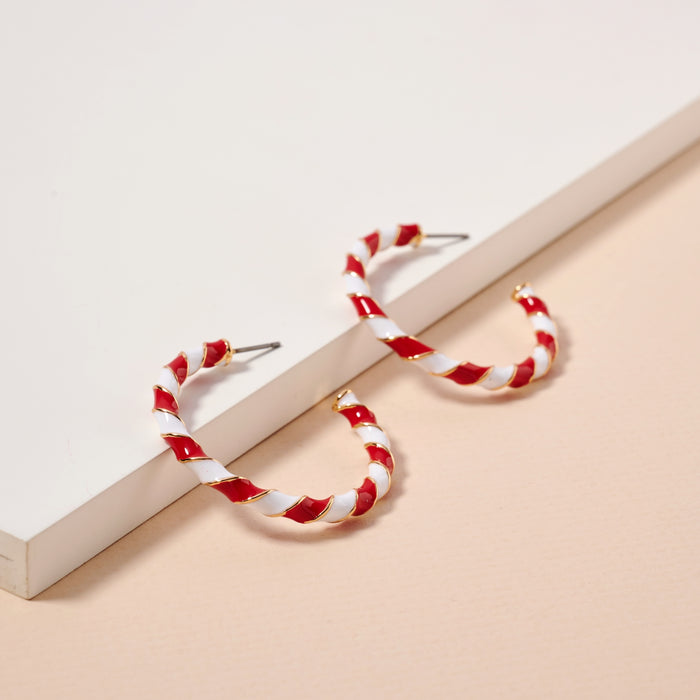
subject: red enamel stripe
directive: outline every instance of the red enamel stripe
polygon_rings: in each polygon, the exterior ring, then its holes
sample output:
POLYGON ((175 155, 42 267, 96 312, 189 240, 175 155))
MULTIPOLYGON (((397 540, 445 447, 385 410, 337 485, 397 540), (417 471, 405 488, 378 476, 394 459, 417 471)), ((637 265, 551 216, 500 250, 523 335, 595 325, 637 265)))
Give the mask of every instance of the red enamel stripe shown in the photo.
POLYGON ((217 340, 217 341, 205 344, 206 346, 206 356, 202 367, 208 368, 212 367, 218 363, 223 358, 227 351, 227 345, 225 340, 217 340))
POLYGON ((266 489, 262 489, 256 486, 246 478, 239 478, 208 485, 222 493, 233 502, 238 503, 246 501, 259 495, 266 492, 266 489))
POLYGON ((354 296, 350 298, 359 316, 362 317, 373 315, 380 316, 385 316, 385 314, 373 298, 365 296, 354 296))
POLYGON ((154 409, 161 409, 175 413, 178 413, 179 409, 177 402, 173 396, 168 392, 156 387, 153 388, 154 394, 154 409))
POLYGON ((535 362, 533 358, 529 357, 523 362, 517 365, 516 372, 513 379, 508 385, 512 388, 518 388, 528 384, 534 373, 535 362))
POLYGON ((552 360, 556 357, 557 351, 557 346, 555 338, 550 334, 543 331, 538 331, 536 334, 538 344, 543 345, 549 352, 552 360))
POLYGON ((424 344, 416 339, 409 336, 405 336, 394 339, 382 341, 387 345, 402 358, 410 358, 434 352, 434 349, 424 344))
POLYGON ((175 454, 176 458, 180 461, 196 458, 208 458, 199 444, 191 438, 187 436, 163 436, 163 438, 171 448, 175 454))
POLYGON ((352 515, 357 516, 363 515, 365 513, 374 505, 377 496, 376 485, 368 476, 357 490, 357 502, 356 507, 352 515))
POLYGON ((466 362, 459 365, 451 372, 444 376, 461 385, 467 385, 476 383, 489 371, 490 367, 486 367, 478 366, 468 362, 466 362))
POLYGON ((347 256, 347 261, 345 271, 347 273, 354 273, 363 278, 365 278, 365 272, 364 267, 357 257, 349 254, 347 256))
POLYGON ((394 469, 394 462, 391 453, 384 447, 377 445, 366 445, 365 448, 371 460, 382 464, 386 467, 390 474, 392 474, 394 469))
POLYGON ((416 224, 412 224, 408 225, 399 225, 399 233, 396 241, 394 245, 399 246, 403 246, 408 244, 415 238, 421 234, 420 226, 416 224))
POLYGON ((339 411, 350 423, 353 428, 360 423, 369 423, 376 424, 376 417, 365 405, 360 405, 339 409, 339 411))
POLYGON ((323 512, 330 502, 331 498, 321 499, 314 499, 306 496, 301 502, 285 513, 284 517, 291 519, 299 523, 305 523, 315 519, 323 512))
POLYGON ((376 231, 363 238, 370 251, 371 256, 374 256, 377 252, 379 247, 380 239, 380 234, 376 231))
POLYGON ((547 307, 543 301, 537 297, 532 296, 518 299, 518 303, 521 305, 528 315, 539 312, 543 313, 549 317, 549 313, 547 307))
POLYGON ((181 354, 166 365, 172 369, 179 384, 181 386, 187 378, 188 366, 187 360, 185 356, 181 354))

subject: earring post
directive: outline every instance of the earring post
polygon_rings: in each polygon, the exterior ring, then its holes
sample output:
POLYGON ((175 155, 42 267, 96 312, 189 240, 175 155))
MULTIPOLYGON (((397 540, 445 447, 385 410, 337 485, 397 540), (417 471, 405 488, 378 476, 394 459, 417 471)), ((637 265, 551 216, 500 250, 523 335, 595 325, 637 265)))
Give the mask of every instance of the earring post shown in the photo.
POLYGON ((281 343, 278 341, 268 343, 242 347, 238 348, 232 348, 231 351, 232 354, 242 353, 266 349, 275 349, 281 347, 281 343))
POLYGON ((470 237, 469 234, 442 233, 441 233, 428 233, 423 236, 427 238, 454 238, 467 239, 470 237))

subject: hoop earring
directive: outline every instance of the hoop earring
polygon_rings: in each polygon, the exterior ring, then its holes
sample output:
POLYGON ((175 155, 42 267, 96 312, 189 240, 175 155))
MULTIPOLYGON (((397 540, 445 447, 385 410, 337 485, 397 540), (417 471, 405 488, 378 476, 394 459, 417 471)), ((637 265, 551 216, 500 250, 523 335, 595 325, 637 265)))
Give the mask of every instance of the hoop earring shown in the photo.
POLYGON ((427 237, 453 237, 468 238, 467 234, 424 234, 418 224, 399 225, 391 229, 379 229, 357 240, 348 255, 344 275, 347 293, 360 319, 369 326, 376 338, 388 346, 403 359, 417 365, 432 375, 444 377, 462 385, 478 385, 485 389, 495 390, 507 387, 516 388, 522 387, 547 374, 557 354, 557 331, 546 306, 527 283, 517 286, 512 294, 512 299, 522 306, 531 322, 537 342, 530 356, 521 363, 505 366, 482 366, 467 362, 459 362, 449 358, 401 330, 384 312, 372 297, 365 275, 365 267, 378 251, 387 249, 393 245, 399 247, 412 243, 416 247, 427 237))
POLYGON ((209 457, 188 431, 179 414, 178 394, 185 380, 200 369, 228 364, 235 353, 279 347, 280 342, 234 349, 227 340, 218 340, 179 354, 176 358, 162 368, 158 382, 154 387, 154 415, 158 423, 161 435, 179 461, 189 467, 202 482, 222 493, 235 503, 247 504, 264 515, 271 517, 284 517, 300 523, 323 522, 334 523, 366 513, 389 491, 394 465, 389 439, 376 422, 375 416, 349 389, 339 394, 332 409, 346 417, 355 433, 359 436, 370 459, 369 473, 360 487, 341 494, 322 499, 288 495, 276 490, 260 488, 247 479, 231 473, 218 461, 209 457))

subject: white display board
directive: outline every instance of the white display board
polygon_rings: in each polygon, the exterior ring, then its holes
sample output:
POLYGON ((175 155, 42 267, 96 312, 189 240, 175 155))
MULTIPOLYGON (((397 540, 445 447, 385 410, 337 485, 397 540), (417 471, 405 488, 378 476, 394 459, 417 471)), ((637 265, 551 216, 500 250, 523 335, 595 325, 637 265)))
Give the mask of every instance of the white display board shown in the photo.
POLYGON ((188 390, 183 414, 212 454, 230 461, 378 359, 386 350, 357 324, 340 278, 345 252, 356 238, 380 226, 417 221, 432 231, 469 231, 468 243, 425 248, 390 265, 375 264, 369 280, 404 330, 418 332, 699 138, 700 4, 536 3, 413 2, 293 3, 80 2, 12 4, 0 11, 0 76, 4 109, 0 110, 0 228, 3 238, 3 459, 0 463, 0 587, 28 598, 36 594, 194 486, 197 481, 164 450, 150 413, 151 389, 161 365, 187 346, 225 336, 238 345, 280 339, 283 349, 237 361, 216 377, 200 377, 188 390))

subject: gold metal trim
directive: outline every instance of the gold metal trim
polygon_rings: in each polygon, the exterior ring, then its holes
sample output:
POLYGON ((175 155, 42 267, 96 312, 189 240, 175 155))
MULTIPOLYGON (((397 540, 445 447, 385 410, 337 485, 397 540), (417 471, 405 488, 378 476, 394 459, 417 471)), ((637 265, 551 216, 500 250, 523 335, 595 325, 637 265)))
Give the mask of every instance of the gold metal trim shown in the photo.
POLYGON ((461 364, 460 362, 456 367, 453 368, 442 373, 430 372, 428 373, 434 376, 444 377, 448 377, 451 373, 453 373, 458 369, 461 364))
POLYGON ((531 286, 530 282, 525 282, 516 286, 511 294, 511 299, 516 302, 523 298, 529 298, 530 295, 526 294, 518 297, 520 291, 524 288, 531 286))
POLYGON ((342 408, 338 405, 342 398, 352 392, 352 388, 348 388, 337 394, 332 409, 333 411, 338 412, 342 408))
POLYGON ((163 386, 158 384, 156 384, 152 386, 154 389, 158 389, 170 395, 178 406, 178 411, 179 409, 179 405, 177 397, 173 394, 170 390, 163 386))
POLYGON ((534 363, 534 358, 532 358, 533 360, 533 371, 529 378, 527 384, 524 386, 526 386, 532 383, 535 379, 535 371, 536 367, 534 363))
POLYGON ((186 364, 186 378, 190 376, 189 367, 189 361, 187 355, 185 351, 181 351, 178 356, 180 356, 184 357, 186 364))
POLYGON ((492 373, 495 366, 491 365, 487 370, 474 384, 479 384, 486 380, 490 375, 492 373))
POLYGON ((334 502, 336 496, 331 495, 329 501, 327 505, 319 515, 312 519, 304 522, 304 524, 316 522, 320 520, 328 513, 334 502))
MULTIPOLYGON (((164 364, 163 369, 168 369, 172 375, 178 387, 178 392, 181 385, 173 369, 169 365, 165 365, 164 364)), ((172 395, 172 392, 168 392, 171 393, 172 395)))
POLYGON ((368 262, 372 259, 373 255, 373 254, 368 242, 366 241, 364 237, 362 237, 357 240, 361 240, 364 244, 367 249, 368 253, 368 262))
MULTIPOLYGON (((495 367, 494 365, 488 367, 486 372, 475 382, 472 385, 480 384, 486 380, 490 376, 493 371, 495 367)), ((458 366, 448 371, 443 373, 439 373, 429 372, 432 376, 448 377, 457 370, 462 363, 458 366)))
POLYGON ((172 415, 177 418, 182 422, 180 416, 176 413, 167 409, 159 408, 155 408, 155 406, 152 410, 152 413, 160 412, 172 415))
POLYGON ((204 366, 206 360, 207 354, 207 343, 203 341, 202 345, 203 349, 202 358, 198 369, 202 369, 204 366))
MULTIPOLYGON (((506 387, 512 380, 517 372, 517 365, 514 365, 514 369, 509 379, 503 384, 489 389, 491 391, 496 391, 506 387)), ((490 375, 495 368, 495 366, 491 366, 491 372, 487 373, 490 375)), ((485 375, 484 379, 487 377, 485 375)))
POLYGON ((365 266, 365 265, 360 258, 356 255, 352 253, 347 253, 348 257, 355 259, 359 264, 364 272, 366 273, 365 266))
POLYGON ((302 495, 298 500, 289 507, 280 513, 276 514, 270 514, 266 517, 282 517, 288 513, 291 510, 300 504, 308 496, 302 495))
POLYGON ((379 338, 381 337, 377 337, 377 339, 385 343, 394 342, 392 341, 406 337, 411 337, 406 335, 402 335, 400 336, 390 336, 379 338))
POLYGON ((342 411, 349 408, 353 408, 364 407, 364 405, 362 404, 343 404, 342 406, 338 406, 337 411, 342 411))
POLYGON ((352 517, 356 510, 359 496, 357 489, 353 489, 355 496, 355 502, 353 506, 347 515, 340 519, 335 521, 328 521, 329 523, 333 523, 335 524, 343 522, 347 520, 352 517))
MULTIPOLYGON (((376 464, 382 467, 386 473, 388 480, 388 484, 387 489, 384 495, 390 491, 392 483, 392 475, 384 464, 376 460, 371 460, 368 464, 376 464)), ((380 498, 378 497, 377 501, 380 498)), ((376 487, 376 479, 375 482, 376 487)))
MULTIPOLYGON (((396 460, 394 455, 391 449, 384 445, 380 443, 374 442, 367 442, 369 443, 364 443, 363 447, 367 448, 366 447, 370 446, 374 447, 378 447, 386 451, 389 455, 394 466, 396 466, 396 460)), ((377 460, 370 460, 370 463, 374 462, 384 465, 377 460)), ((391 480, 391 474, 387 468, 387 472, 388 472, 391 480)))
POLYGON ((414 361, 419 360, 437 353, 437 350, 433 350, 415 355, 405 357, 400 355, 399 356, 402 360, 409 361, 414 361))
POLYGON ((547 347, 543 345, 537 344, 544 348, 546 353, 547 353, 548 359, 548 364, 544 372, 541 376, 545 376, 550 370, 552 366, 554 361, 554 357, 547 347))
POLYGON ((255 502, 261 499, 270 493, 275 489, 266 489, 261 493, 251 497, 242 501, 236 502, 239 504, 247 504, 255 502))
POLYGON ((427 235, 423 231, 421 226, 418 224, 418 234, 415 238, 411 240, 411 244, 414 248, 418 248, 422 243, 427 235))
POLYGON ((501 387, 497 387, 498 389, 503 388, 506 386, 510 386, 511 383, 514 379, 518 371, 518 364, 514 364, 514 369, 512 374, 508 381, 501 387))
POLYGON ((367 422, 361 422, 356 424, 351 428, 354 430, 361 427, 374 427, 380 430, 381 430, 380 426, 375 423, 367 422))
POLYGON ((186 458, 178 460, 179 461, 183 463, 198 461, 215 461, 217 460, 213 460, 211 457, 205 456, 203 457, 198 457, 186 458))
MULTIPOLYGON (((238 480, 242 478, 240 475, 231 475, 230 477, 223 479, 215 481, 207 482, 200 482, 204 485, 209 486, 214 486, 223 483, 227 483, 238 480)), ((211 461, 217 461, 216 459, 211 461)))
MULTIPOLYGON (((163 438, 170 437, 188 437, 192 439, 195 439, 192 436, 187 433, 183 434, 181 433, 177 434, 171 433, 162 433, 159 435, 163 438)), ((209 459, 208 456, 207 459, 209 459)), ((184 427, 184 422, 183 425, 184 427)))
POLYGON ((228 366, 232 359, 235 352, 232 348, 230 343, 227 339, 223 339, 226 347, 226 351, 222 358, 217 362, 215 366, 217 366, 223 362, 224 366, 228 366))

